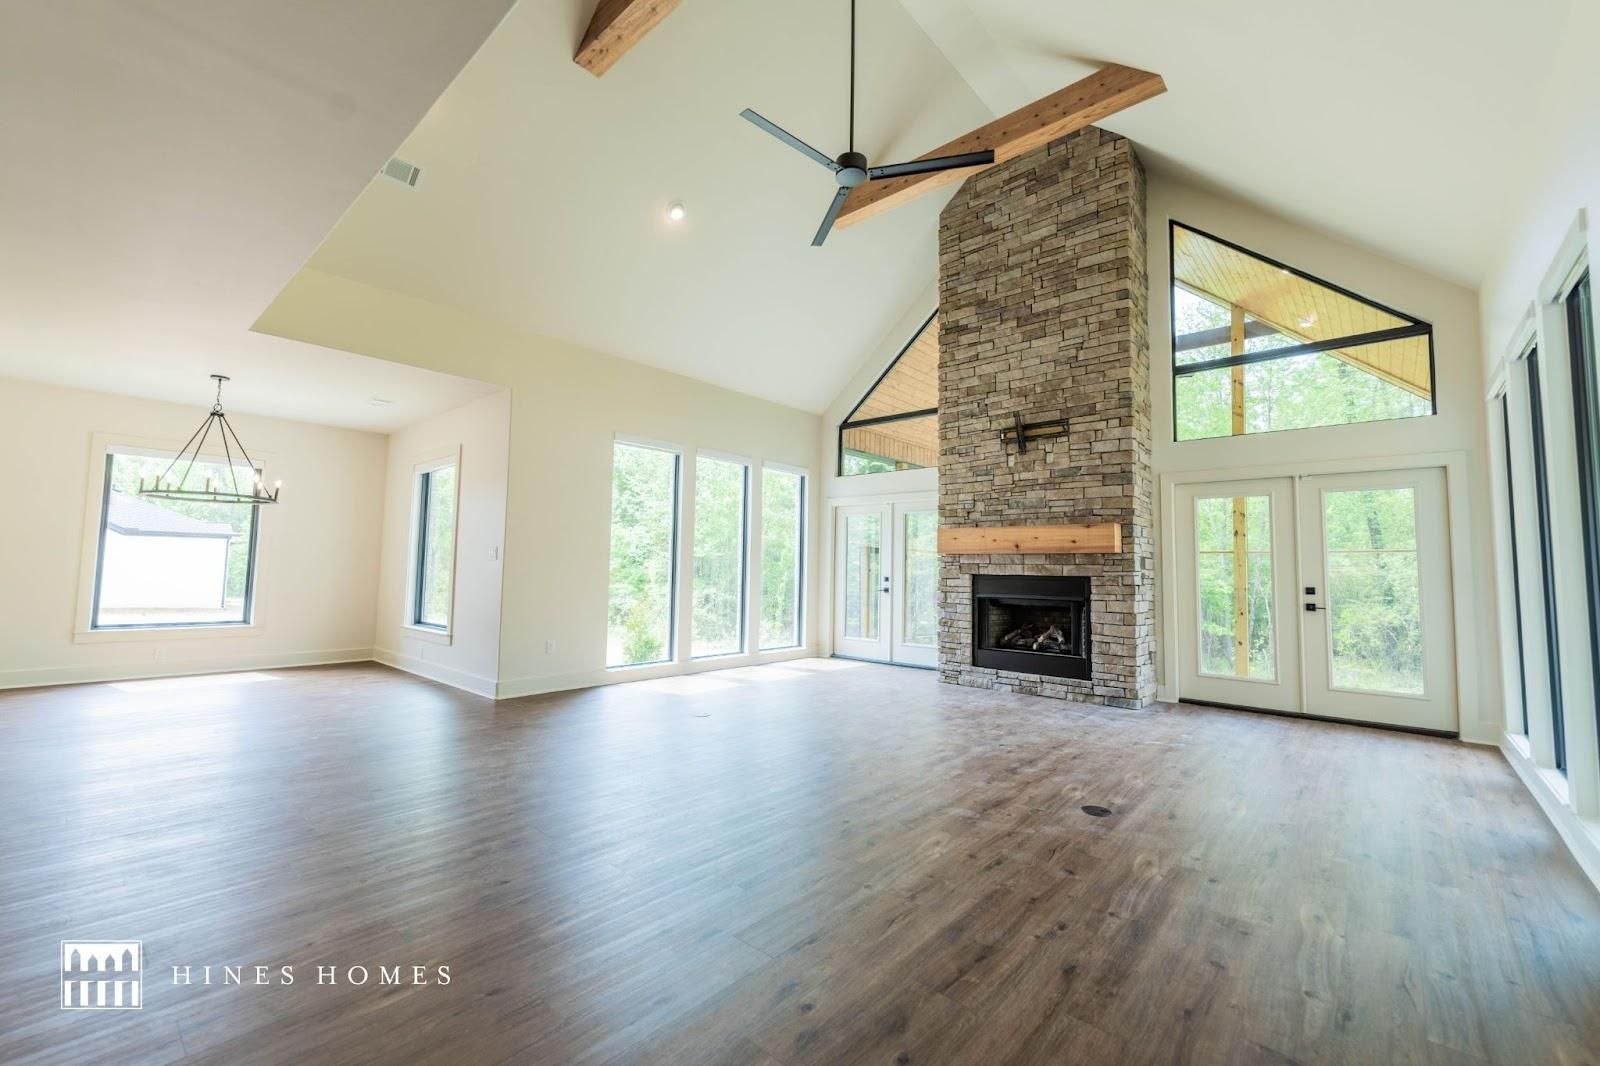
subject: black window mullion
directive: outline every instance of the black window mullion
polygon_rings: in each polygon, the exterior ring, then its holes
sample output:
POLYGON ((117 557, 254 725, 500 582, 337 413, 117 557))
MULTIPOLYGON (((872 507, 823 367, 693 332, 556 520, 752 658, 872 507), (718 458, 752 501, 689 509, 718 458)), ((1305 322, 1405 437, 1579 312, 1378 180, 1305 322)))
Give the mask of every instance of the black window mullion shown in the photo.
POLYGON ((420 498, 418 512, 418 529, 416 539, 416 565, 414 579, 412 622, 416 625, 423 625, 423 608, 425 593, 428 541, 431 472, 424 472, 419 479, 420 498))

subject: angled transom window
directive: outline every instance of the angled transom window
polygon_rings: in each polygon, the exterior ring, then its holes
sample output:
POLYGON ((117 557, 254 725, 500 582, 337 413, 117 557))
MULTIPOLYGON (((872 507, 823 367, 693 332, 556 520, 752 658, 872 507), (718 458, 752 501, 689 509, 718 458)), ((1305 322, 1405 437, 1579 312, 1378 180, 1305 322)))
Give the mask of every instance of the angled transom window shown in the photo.
POLYGON ((1199 230, 1171 223, 1175 438, 1179 441, 1430 415, 1435 412, 1431 325, 1199 230))
POLYGON ((840 425, 840 474, 844 476, 938 466, 938 324, 936 315, 931 317, 840 425))

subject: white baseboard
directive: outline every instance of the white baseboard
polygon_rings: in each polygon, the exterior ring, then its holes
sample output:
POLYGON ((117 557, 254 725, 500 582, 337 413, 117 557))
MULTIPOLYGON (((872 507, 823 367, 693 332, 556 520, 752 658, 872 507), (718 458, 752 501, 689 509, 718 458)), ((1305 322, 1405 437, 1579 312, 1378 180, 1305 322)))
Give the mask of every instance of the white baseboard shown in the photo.
POLYGON ((646 666, 520 678, 500 682, 496 687, 496 699, 508 699, 668 677, 755 666, 799 659, 816 657, 816 651, 809 646, 754 654, 735 655, 646 666))
POLYGON ((1596 887, 1600 890, 1600 824, 1580 818, 1543 778, 1543 772, 1507 738, 1499 745, 1502 753, 1546 815, 1580 866, 1596 887))
POLYGON ((153 660, 147 664, 98 664, 86 666, 48 668, 0 672, 0 689, 10 689, 221 673, 370 661, 375 657, 370 647, 332 650, 249 655, 185 661, 153 660))
POLYGON ((411 657, 386 649, 373 649, 372 660, 411 674, 448 685, 470 693, 492 699, 496 697, 497 684, 493 679, 449 668, 440 664, 411 657))

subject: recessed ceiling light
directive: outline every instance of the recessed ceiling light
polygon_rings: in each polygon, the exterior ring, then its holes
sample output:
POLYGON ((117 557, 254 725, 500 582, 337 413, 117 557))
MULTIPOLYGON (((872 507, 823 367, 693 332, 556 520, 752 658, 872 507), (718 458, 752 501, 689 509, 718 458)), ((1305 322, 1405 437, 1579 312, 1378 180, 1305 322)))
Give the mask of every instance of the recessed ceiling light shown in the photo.
POLYGON ((682 221, 686 216, 686 208, 682 202, 673 202, 668 206, 666 214, 669 221, 676 222, 682 221))

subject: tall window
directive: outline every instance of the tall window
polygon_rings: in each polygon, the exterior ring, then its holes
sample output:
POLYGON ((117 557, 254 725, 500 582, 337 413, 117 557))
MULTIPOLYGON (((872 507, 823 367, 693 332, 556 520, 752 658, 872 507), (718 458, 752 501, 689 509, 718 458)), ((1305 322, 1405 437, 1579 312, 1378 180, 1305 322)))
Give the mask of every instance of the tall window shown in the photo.
POLYGON ((1544 605, 1544 616, 1555 767, 1564 772, 1566 768, 1564 716, 1558 636, 1556 593, 1556 576, 1553 557, 1552 527, 1538 348, 1533 348, 1525 359, 1530 410, 1533 466, 1539 537, 1539 548, 1544 605))
POLYGON ((411 620, 414 625, 443 631, 449 629, 451 618, 457 500, 457 467, 453 461, 431 464, 417 473, 417 487, 415 562, 411 620))
POLYGON ((764 467, 762 473, 762 526, 761 615, 760 650, 771 650, 794 647, 801 644, 805 495, 805 475, 779 468, 764 467))
POLYGON ((675 640, 674 608, 677 572, 676 560, 679 505, 680 457, 673 451, 619 442, 614 446, 609 586, 607 666, 632 666, 667 661, 672 658, 675 640))
POLYGON ((693 547, 694 569, 691 655, 696 658, 737 653, 745 649, 746 540, 749 467, 743 463, 703 455, 696 457, 693 547))
POLYGON ((939 329, 936 315, 926 322, 840 426, 839 473, 844 476, 937 466, 939 445, 937 424, 939 329))
POLYGON ((1600 383, 1597 379, 1596 356, 1593 331, 1593 308, 1589 274, 1586 270, 1565 298, 1574 406, 1582 520, 1586 562, 1587 598, 1590 622, 1590 651, 1594 677, 1600 678, 1600 383))
MULTIPOLYGON (((138 495, 140 479, 156 480, 172 459, 114 450, 106 455, 97 559, 90 623, 93 629, 242 625, 251 622, 258 506, 151 498, 138 495)), ((197 461, 185 480, 187 484, 229 484, 235 476, 241 484, 251 484, 260 472, 241 463, 197 461)))
POLYGON ((1430 415, 1434 413, 1432 330, 1427 323, 1198 230, 1173 222, 1169 228, 1172 263, 1171 320, 1173 341, 1175 437, 1178 441, 1430 415))
POLYGON ((1515 522, 1515 483, 1512 468, 1511 429, 1508 396, 1502 395, 1500 400, 1502 427, 1504 439, 1508 525, 1510 533, 1509 548, 1512 581, 1514 626, 1516 642, 1522 735, 1528 734, 1528 717, 1527 678, 1523 624, 1521 613, 1522 594, 1515 522))

